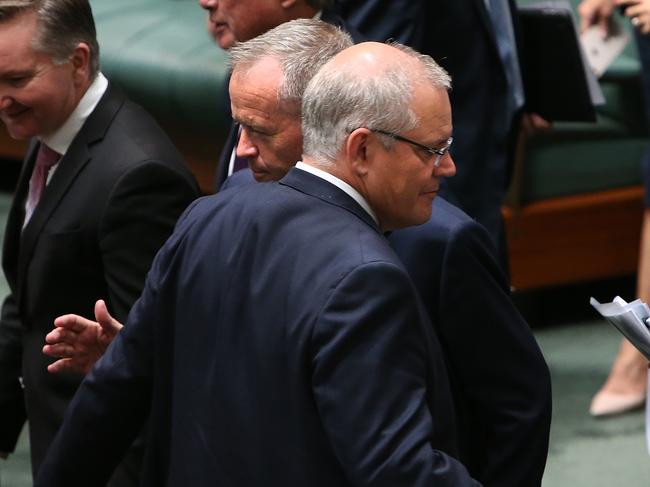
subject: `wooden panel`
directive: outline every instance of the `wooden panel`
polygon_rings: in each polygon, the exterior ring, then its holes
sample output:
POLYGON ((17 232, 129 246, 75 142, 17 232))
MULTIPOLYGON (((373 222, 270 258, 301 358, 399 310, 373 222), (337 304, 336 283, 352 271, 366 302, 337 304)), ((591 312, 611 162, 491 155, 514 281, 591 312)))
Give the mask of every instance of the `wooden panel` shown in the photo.
POLYGON ((215 175, 220 152, 224 142, 225 135, 206 129, 166 120, 159 120, 162 126, 184 157, 197 180, 203 193, 208 194, 213 192, 215 175))
POLYGON ((636 272, 643 208, 643 187, 633 187, 590 194, 560 198, 534 203, 516 211, 508 208, 504 208, 509 246, 512 283, 515 289, 522 290, 632 274, 636 272))
MULTIPOLYGON (((204 193, 213 193, 215 173, 219 155, 223 143, 224 135, 212 133, 207 130, 176 123, 172 121, 160 120, 161 125, 181 152, 200 185, 201 189, 204 193)), ((28 141, 18 141, 11 138, 8 134, 4 125, 0 124, 0 158, 22 160, 28 145, 28 141)))

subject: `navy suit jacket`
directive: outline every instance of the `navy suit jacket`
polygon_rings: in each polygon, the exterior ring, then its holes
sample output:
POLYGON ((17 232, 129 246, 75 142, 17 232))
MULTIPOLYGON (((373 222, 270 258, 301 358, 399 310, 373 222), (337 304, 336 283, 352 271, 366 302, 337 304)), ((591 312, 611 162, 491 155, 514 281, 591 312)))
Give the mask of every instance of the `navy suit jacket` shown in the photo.
MULTIPOLYGON (((334 10, 349 24, 371 39, 382 41, 393 38, 431 56, 451 74, 453 88, 450 94, 454 127, 454 143, 451 152, 457 166, 457 175, 442 184, 441 195, 461 208, 485 227, 499 250, 501 259, 505 259, 505 242, 503 241, 501 207, 509 176, 509 163, 512 150, 517 116, 507 110, 509 88, 504 67, 498 52, 492 24, 484 0, 337 0, 334 10)), ((510 0, 511 11, 516 14, 516 4, 510 0)))
MULTIPOLYGON (((508 282, 495 257, 494 247, 484 228, 455 206, 439 197, 434 200, 431 217, 426 224, 392 232, 388 238, 390 244, 405 266, 421 297, 445 353, 453 392, 460 439, 460 458, 474 478, 491 487, 540 486, 547 457, 552 406, 550 375, 543 356, 526 322, 516 308, 511 298, 508 282)), ((234 188, 254 182, 251 171, 239 171, 226 180, 222 189, 234 188)))
POLYGON ((484 228, 458 209, 441 198, 434 200, 432 216, 426 224, 393 232, 389 237, 390 244, 405 265, 423 300, 447 358, 460 432, 461 459, 473 476, 488 487, 540 486, 547 456, 552 404, 550 375, 542 354, 528 326, 511 299, 508 281, 497 262, 493 245, 484 228))
POLYGON ((454 415, 442 352, 409 276, 368 214, 349 196, 326 181, 295 168, 279 183, 255 184, 199 200, 189 209, 155 260, 143 294, 130 315, 128 323, 80 387, 35 486, 100 486, 108 464, 114 463, 151 403, 152 413, 145 485, 323 487, 355 485, 392 486, 476 486, 460 463, 438 450, 456 454, 454 415))

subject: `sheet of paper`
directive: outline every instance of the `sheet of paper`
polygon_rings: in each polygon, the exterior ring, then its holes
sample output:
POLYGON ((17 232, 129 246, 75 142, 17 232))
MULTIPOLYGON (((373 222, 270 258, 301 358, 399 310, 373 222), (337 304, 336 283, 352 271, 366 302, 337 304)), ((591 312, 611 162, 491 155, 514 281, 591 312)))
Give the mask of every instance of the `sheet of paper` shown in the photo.
POLYGON ((650 314, 650 308, 639 299, 628 304, 621 300, 617 297, 613 302, 601 304, 592 297, 590 301, 591 305, 604 317, 609 321, 650 361, 650 330, 646 322, 650 314))
POLYGON ((629 41, 630 37, 629 33, 623 28, 618 20, 612 19, 613 22, 609 36, 604 36, 601 28, 597 25, 593 26, 581 34, 580 38, 588 63, 591 67, 596 77, 600 78, 614 60, 623 50, 629 41))

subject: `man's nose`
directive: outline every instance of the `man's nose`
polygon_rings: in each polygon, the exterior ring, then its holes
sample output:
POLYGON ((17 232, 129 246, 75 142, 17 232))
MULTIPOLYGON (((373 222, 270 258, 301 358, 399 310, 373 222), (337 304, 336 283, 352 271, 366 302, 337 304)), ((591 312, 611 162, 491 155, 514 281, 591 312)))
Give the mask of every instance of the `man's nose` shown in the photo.
POLYGON ((236 156, 244 158, 252 158, 257 157, 258 153, 259 153, 257 147, 252 142, 250 138, 246 129, 242 128, 236 149, 236 156))
POLYGON ((218 4, 218 0, 199 0, 199 4, 202 8, 210 10, 211 9, 216 8, 217 4, 218 4))
POLYGON ((9 108, 13 102, 13 98, 9 96, 5 95, 4 96, 0 96, 0 110, 3 110, 9 108))
POLYGON ((438 167, 434 169, 434 176, 439 177, 453 177, 456 173, 456 167, 450 152, 447 152, 441 159, 438 167))

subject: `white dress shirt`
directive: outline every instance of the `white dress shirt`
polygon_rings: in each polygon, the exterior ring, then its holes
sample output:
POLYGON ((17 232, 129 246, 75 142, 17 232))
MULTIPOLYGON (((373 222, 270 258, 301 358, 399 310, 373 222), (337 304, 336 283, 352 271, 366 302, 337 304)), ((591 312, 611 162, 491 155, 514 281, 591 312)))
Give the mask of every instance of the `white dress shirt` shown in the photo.
POLYGON ((379 222, 374 212, 364 197, 355 189, 347 183, 339 178, 327 172, 301 161, 296 163, 295 167, 327 181, 342 190, 352 198, 370 215, 378 226, 379 222))

